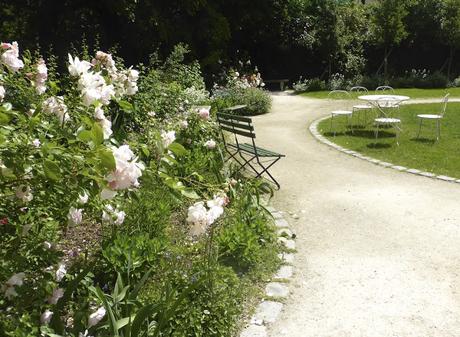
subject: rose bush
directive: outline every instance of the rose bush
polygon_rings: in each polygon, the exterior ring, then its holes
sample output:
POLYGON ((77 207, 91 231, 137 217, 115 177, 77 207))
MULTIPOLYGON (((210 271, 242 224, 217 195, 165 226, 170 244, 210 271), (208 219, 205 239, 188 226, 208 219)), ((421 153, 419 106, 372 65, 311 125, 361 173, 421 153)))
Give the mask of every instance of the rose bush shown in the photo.
MULTIPOLYGON (((239 235, 237 231, 220 230, 222 219, 233 214, 232 205, 241 209, 245 204, 233 202, 241 197, 252 205, 253 215, 267 223, 263 208, 250 196, 255 192, 241 187, 247 182, 231 183, 228 169, 224 167, 218 132, 210 107, 206 105, 210 101, 197 65, 183 65, 184 49, 177 49, 160 69, 141 67, 142 72, 115 61, 111 54, 99 50, 91 60, 69 55, 65 73, 59 74, 41 57, 35 58, 29 53, 21 54, 17 42, 0 44, 0 177, 2 198, 0 202, 0 249, 2 260, 0 267, 0 336, 138 336, 147 332, 153 335, 171 335, 174 330, 180 331, 181 318, 177 318, 175 308, 183 315, 184 310, 198 302, 216 303, 210 282, 222 283, 219 271, 226 270, 225 279, 232 279, 231 291, 238 289, 240 280, 218 253, 218 242, 230 242, 224 238, 239 235), (206 289, 207 293, 195 292, 197 288, 206 289)), ((206 325, 204 335, 211 336, 216 329, 217 317, 228 317, 227 326, 220 326, 218 330, 230 332, 240 311, 233 297, 231 310, 222 311, 226 303, 223 298, 206 325)), ((191 324, 186 330, 199 335, 195 322, 189 317, 185 320, 191 324)), ((272 248, 268 254, 277 254, 272 248)))

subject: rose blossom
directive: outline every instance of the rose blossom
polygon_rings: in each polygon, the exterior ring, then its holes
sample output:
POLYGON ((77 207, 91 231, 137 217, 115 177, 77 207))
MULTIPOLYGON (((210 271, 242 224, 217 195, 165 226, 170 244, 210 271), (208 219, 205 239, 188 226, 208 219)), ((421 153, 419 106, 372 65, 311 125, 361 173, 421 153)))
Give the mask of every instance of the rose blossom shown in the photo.
POLYGON ((48 113, 52 113, 56 115, 61 123, 63 123, 69 120, 70 118, 68 114, 67 113, 67 107, 64 102, 64 98, 61 96, 58 96, 54 97, 50 97, 43 102, 42 108, 44 112, 48 113))
POLYGON ((90 328, 93 326, 97 325, 104 317, 106 313, 106 309, 104 307, 100 307, 93 313, 89 316, 88 323, 88 328, 90 328))
POLYGON ((186 120, 182 120, 184 121, 181 121, 180 126, 185 129, 188 127, 188 122, 186 120))
POLYGON ((49 322, 51 321, 53 314, 53 312, 49 310, 47 310, 41 315, 40 320, 41 324, 45 325, 50 323, 49 322))
POLYGON ((16 197, 20 199, 25 203, 29 202, 33 199, 33 195, 29 186, 22 185, 18 187, 17 187, 15 191, 15 193, 16 197))
POLYGON ((190 233, 193 236, 197 236, 201 235, 206 232, 208 225, 208 217, 207 210, 203 202, 198 202, 188 208, 188 215, 186 221, 193 226, 192 227, 190 233))
POLYGON ((86 204, 88 202, 89 196, 87 193, 88 192, 83 192, 83 194, 80 194, 78 198, 78 202, 81 204, 86 204))
POLYGON ((0 87, 0 102, 2 102, 4 98, 5 94, 5 89, 1 84, 0 87))
POLYGON ((40 140, 39 139, 35 139, 32 141, 32 145, 37 148, 39 148, 41 144, 40 140))
POLYGON ((77 209, 73 207, 72 206, 69 210, 68 216, 68 221, 69 225, 77 225, 81 223, 82 221, 82 209, 77 209))
POLYGON ((52 295, 47 299, 48 303, 53 304, 57 304, 57 303, 61 297, 62 298, 64 294, 64 289, 62 288, 56 288, 55 290, 54 288, 52 295))
POLYGON ((91 63, 90 63, 86 61, 80 61, 78 57, 75 57, 74 60, 70 54, 68 54, 68 58, 69 62, 68 70, 71 76, 77 77, 84 73, 85 73, 92 67, 91 63))
POLYGON ((15 296, 17 296, 17 293, 15 289, 15 286, 22 286, 23 284, 23 280, 25 276, 25 272, 21 272, 11 276, 2 287, 2 290, 6 298, 10 299, 15 296))
POLYGON ((211 140, 206 141, 204 145, 205 146, 209 149, 214 149, 216 147, 216 143, 213 139, 209 139, 211 140))
POLYGON ((176 138, 175 133, 175 131, 171 131, 165 132, 167 131, 162 131, 161 136, 163 144, 164 147, 166 148, 174 142, 176 138))
POLYGON ((6 50, 1 56, 1 60, 4 65, 14 72, 18 71, 19 69, 24 67, 24 63, 19 58, 19 49, 18 44, 15 40, 12 44, 2 43, 2 49, 6 49, 6 50))
POLYGON ((57 282, 59 282, 63 279, 67 272, 66 267, 65 269, 65 264, 61 263, 60 263, 57 270, 56 270, 55 274, 55 278, 57 282))
MULTIPOLYGON (((128 188, 134 186, 139 186, 138 178, 142 176, 142 171, 145 168, 143 164, 137 162, 134 157, 134 153, 130 150, 129 145, 123 145, 118 148, 115 148, 112 150, 116 165, 116 169, 107 176, 106 178, 109 183, 110 190, 119 190, 128 188)), ((107 192, 104 194, 108 194, 107 192)))
POLYGON ((210 116, 210 113, 209 108, 200 108, 198 112, 199 117, 205 120, 208 120, 210 116))
POLYGON ((34 81, 34 85, 38 94, 43 94, 46 90, 46 88, 45 83, 48 77, 47 68, 44 60, 40 59, 37 64, 37 73, 34 81))

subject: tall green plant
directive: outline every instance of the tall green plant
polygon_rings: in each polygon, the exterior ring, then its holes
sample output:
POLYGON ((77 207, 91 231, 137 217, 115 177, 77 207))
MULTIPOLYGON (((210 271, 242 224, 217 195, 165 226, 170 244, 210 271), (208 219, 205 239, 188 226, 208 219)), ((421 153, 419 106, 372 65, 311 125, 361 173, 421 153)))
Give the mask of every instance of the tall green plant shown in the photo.
POLYGON ((388 60, 393 48, 399 45, 403 39, 407 36, 406 28, 404 23, 404 19, 407 15, 406 3, 404 1, 396 0, 378 0, 373 6, 371 10, 372 18, 370 22, 371 32, 374 42, 378 46, 383 48, 384 52, 383 64, 385 81, 388 79, 388 60))
POLYGON ((460 47, 460 0, 444 0, 442 3, 441 28, 445 43, 449 48, 450 52, 449 53, 447 71, 447 76, 450 81, 451 74, 452 64, 456 50, 460 47))

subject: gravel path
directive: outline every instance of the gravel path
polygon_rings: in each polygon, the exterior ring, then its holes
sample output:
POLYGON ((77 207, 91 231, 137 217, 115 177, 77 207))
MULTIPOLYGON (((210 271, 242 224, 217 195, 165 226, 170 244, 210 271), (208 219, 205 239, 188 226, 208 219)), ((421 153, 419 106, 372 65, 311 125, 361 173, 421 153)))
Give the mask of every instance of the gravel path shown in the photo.
POLYGON ((309 337, 401 337, 405 336, 436 337, 460 337, 460 207, 460 185, 428 179, 377 166, 336 151, 316 141, 307 130, 311 122, 329 113, 331 107, 326 101, 293 96, 275 96, 272 113, 254 118, 258 144, 288 155, 271 169, 282 185, 272 202, 275 208, 296 213, 301 217, 289 219, 297 233, 297 253, 295 263, 295 275, 290 285, 291 293, 278 323, 271 327, 270 336, 309 337))

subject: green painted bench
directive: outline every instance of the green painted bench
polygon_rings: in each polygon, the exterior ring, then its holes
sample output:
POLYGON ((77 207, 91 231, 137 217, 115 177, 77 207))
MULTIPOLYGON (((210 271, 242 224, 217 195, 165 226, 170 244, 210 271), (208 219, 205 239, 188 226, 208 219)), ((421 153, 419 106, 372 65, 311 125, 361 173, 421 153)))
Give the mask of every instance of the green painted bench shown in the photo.
POLYGON ((248 167, 253 170, 257 177, 261 177, 265 173, 279 190, 280 185, 268 170, 285 155, 281 154, 256 146, 255 141, 256 136, 254 130, 251 118, 221 113, 217 113, 217 117, 226 151, 230 155, 226 160, 234 159, 240 166, 239 170, 248 167), (228 142, 224 132, 228 132, 233 136, 234 142, 228 142), (244 143, 242 137, 247 140, 244 143))

